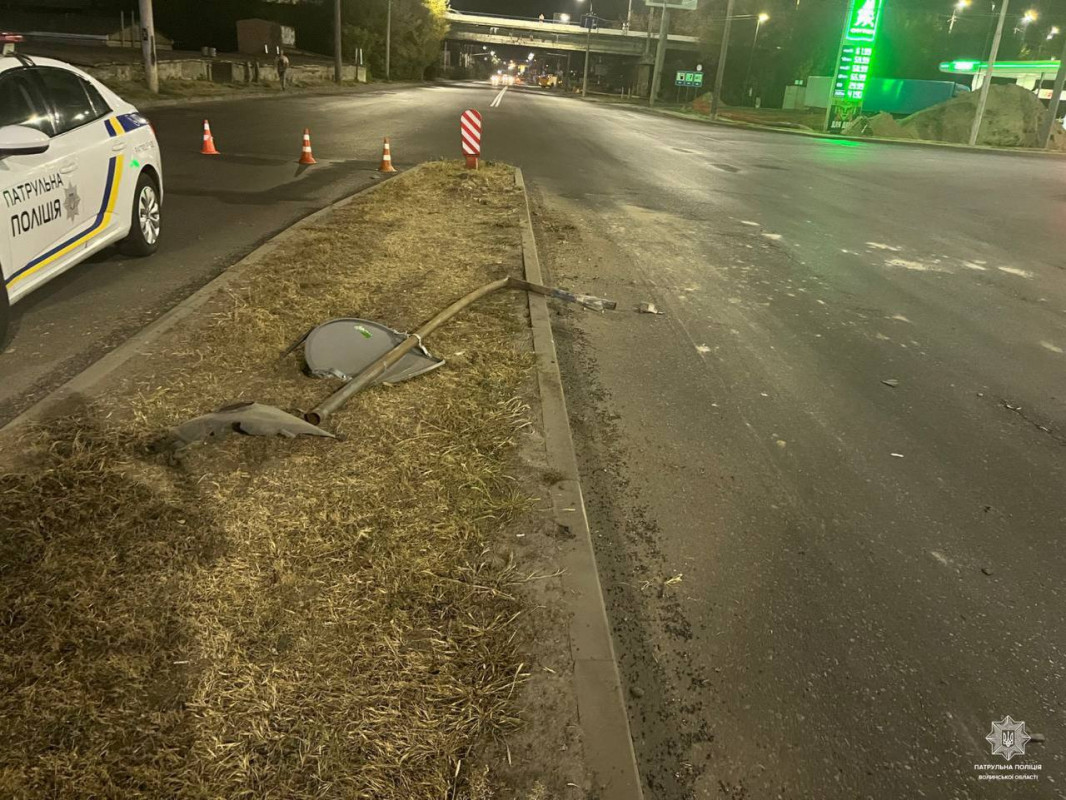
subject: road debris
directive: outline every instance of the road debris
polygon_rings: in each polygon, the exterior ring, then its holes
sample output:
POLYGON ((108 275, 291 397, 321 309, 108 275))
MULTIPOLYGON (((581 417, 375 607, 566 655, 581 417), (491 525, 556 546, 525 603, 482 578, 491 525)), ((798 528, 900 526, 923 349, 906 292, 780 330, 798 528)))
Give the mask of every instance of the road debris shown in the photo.
POLYGON ((297 418, 277 408, 256 403, 227 406, 217 412, 192 419, 174 428, 171 433, 177 440, 175 451, 195 442, 215 439, 232 430, 256 436, 285 436, 310 435, 334 437, 317 426, 360 391, 381 382, 404 380, 437 368, 444 362, 429 356, 422 340, 475 302, 494 292, 504 289, 519 290, 582 305, 593 310, 614 310, 615 301, 532 283, 511 276, 484 284, 447 306, 413 333, 402 334, 373 321, 351 318, 334 319, 316 327, 288 348, 283 355, 289 353, 303 341, 309 370, 314 374, 347 379, 342 386, 305 414, 301 427, 291 424, 297 418), (239 419, 234 416, 235 411, 244 415, 239 419))
POLYGON ((574 293, 556 288, 543 286, 512 277, 507 277, 482 285, 449 305, 398 344, 367 365, 347 383, 304 415, 305 420, 316 425, 340 408, 353 396, 363 389, 374 384, 408 353, 417 347, 422 347, 423 339, 475 302, 501 289, 520 290, 581 305, 592 310, 612 310, 616 308, 616 302, 590 295, 574 293))
POLYGON ((894 452, 890 454, 890 456, 896 458, 900 458, 900 459, 904 458, 904 454, 894 452))
POLYGON ((272 406, 247 401, 226 405, 213 412, 189 420, 171 429, 170 433, 172 452, 178 452, 195 443, 220 439, 233 432, 253 436, 294 438, 298 436, 316 436, 336 439, 335 435, 282 410, 272 406))
POLYGON ((658 315, 662 315, 665 313, 659 310, 658 310, 656 305, 652 303, 640 303, 637 308, 637 312, 640 313, 658 315))
POLYGON ((885 385, 894 388, 898 387, 900 383, 898 379, 891 378, 889 379, 885 379, 880 382, 885 385))
MULTIPOLYGON (((338 318, 322 323, 311 330, 304 336, 304 357, 308 372, 315 377, 334 377, 347 381, 359 373, 378 358, 403 342, 408 334, 396 331, 378 322, 355 318, 338 318)), ((420 345, 406 354, 395 364, 380 376, 375 383, 397 383, 423 374, 444 365, 444 360, 433 356, 420 345)))
POLYGON ((993 575, 994 571, 991 567, 981 567, 981 571, 984 575, 989 576, 993 575))

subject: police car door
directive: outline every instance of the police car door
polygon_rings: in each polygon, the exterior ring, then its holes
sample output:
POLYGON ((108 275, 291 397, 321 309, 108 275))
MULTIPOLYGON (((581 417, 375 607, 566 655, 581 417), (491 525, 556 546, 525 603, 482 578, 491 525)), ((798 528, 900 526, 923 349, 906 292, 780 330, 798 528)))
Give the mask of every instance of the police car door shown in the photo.
MULTIPOLYGON (((33 279, 32 262, 62 230, 62 194, 59 190, 64 170, 71 169, 74 163, 50 148, 45 153, 36 155, 10 155, 0 159, 0 241, 4 246, 0 258, 4 281, 12 298, 24 293, 33 279)), ((0 73, 0 126, 19 125, 35 128, 50 136, 54 134, 52 114, 28 68, 17 68, 0 73)))
MULTIPOLYGON (((103 117, 109 110, 95 107, 87 91, 88 84, 75 73, 58 67, 36 66, 31 71, 52 110, 54 131, 49 152, 50 159, 38 173, 38 182, 30 187, 30 199, 28 239, 36 250, 26 263, 24 274, 27 288, 81 259, 89 247, 112 228, 121 170, 120 153, 112 150, 113 140, 103 117)), ((21 213, 17 229, 27 220, 21 213)))

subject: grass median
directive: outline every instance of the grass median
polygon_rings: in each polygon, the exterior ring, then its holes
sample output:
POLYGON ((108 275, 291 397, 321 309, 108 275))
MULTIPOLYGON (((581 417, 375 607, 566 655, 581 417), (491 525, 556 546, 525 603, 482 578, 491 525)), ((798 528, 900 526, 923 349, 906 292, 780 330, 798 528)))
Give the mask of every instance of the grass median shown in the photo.
POLYGON ((187 326, 167 334, 142 360, 129 363, 74 415, 27 430, 3 444, 0 511, 0 797, 476 798, 483 782, 467 768, 473 747, 516 723, 516 688, 523 680, 520 583, 504 534, 531 510, 530 494, 514 476, 517 441, 528 422, 531 364, 521 296, 490 296, 434 335, 426 346, 449 364, 418 379, 360 394, 329 421, 344 440, 231 438, 194 450, 177 466, 152 451, 152 443, 166 427, 236 399, 252 399, 290 409, 311 407, 336 385, 303 376, 297 356, 279 360, 279 353, 311 325, 334 316, 362 316, 407 331, 474 286, 520 270, 519 201, 510 167, 492 165, 473 173, 444 162, 430 164, 321 219, 281 245, 187 326))

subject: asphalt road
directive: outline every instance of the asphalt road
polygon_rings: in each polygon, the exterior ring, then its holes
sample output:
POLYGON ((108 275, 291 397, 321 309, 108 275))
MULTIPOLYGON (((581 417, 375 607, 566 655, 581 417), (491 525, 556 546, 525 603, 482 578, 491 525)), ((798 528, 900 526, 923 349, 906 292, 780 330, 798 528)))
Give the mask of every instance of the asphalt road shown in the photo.
POLYGON ((493 108, 491 89, 453 86, 359 95, 211 104, 209 114, 223 158, 202 159, 194 153, 203 108, 153 112, 166 157, 168 238, 159 256, 144 263, 101 257, 22 303, 14 350, 0 361, 7 410, 25 402, 8 377, 40 392, 66 370, 102 351, 286 223, 372 179, 381 134, 390 134, 398 163, 457 154, 457 113, 472 105, 484 113, 486 156, 522 165, 537 200, 541 255, 558 282, 619 300, 620 311, 603 315, 562 310, 555 319, 587 497, 648 798, 1062 797, 1066 789, 1066 683, 1064 679, 1066 534, 1066 276, 1061 231, 1066 212, 1066 163, 1059 160, 825 140, 707 126, 529 91, 509 90, 493 108), (1009 763, 1039 765, 1038 780, 985 785, 974 765, 1008 765, 983 738, 1007 713, 1044 738, 1009 763), (318 165, 297 175, 294 162, 302 126, 311 126, 318 165), (662 316, 632 311, 644 300, 658 304, 662 316))
POLYGON ((593 527, 621 656, 643 775, 654 798, 1066 797, 1066 687, 1063 658, 1066 507, 1066 276, 1061 233, 1066 204, 1066 161, 825 140, 697 125, 598 106, 533 99, 501 110, 552 130, 550 158, 527 168, 543 199, 542 240, 557 281, 619 300, 621 311, 610 315, 562 313, 557 325, 593 527), (1046 738, 1009 763, 1040 765, 1037 782, 984 784, 975 765, 1007 765, 984 738, 1007 713, 1046 738), (654 302, 663 316, 633 313, 640 301, 654 302))

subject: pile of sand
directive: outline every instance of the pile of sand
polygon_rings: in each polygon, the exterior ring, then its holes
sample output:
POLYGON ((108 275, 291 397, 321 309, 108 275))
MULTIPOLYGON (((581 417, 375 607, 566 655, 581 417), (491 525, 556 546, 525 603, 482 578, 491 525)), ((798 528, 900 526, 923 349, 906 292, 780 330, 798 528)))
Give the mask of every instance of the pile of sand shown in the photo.
POLYGON ((913 130, 904 128, 892 115, 885 112, 881 112, 873 116, 859 116, 846 125, 843 132, 848 135, 865 136, 870 136, 882 138, 907 139, 914 139, 919 138, 913 130))
MULTIPOLYGON (((1038 137, 1041 125, 1048 112, 1041 101, 1030 91, 1014 84, 994 85, 989 88, 987 105, 978 144, 1011 147, 1039 147, 1038 137)), ((979 95, 969 92, 916 113, 899 122, 899 127, 908 138, 957 143, 968 143, 979 95)), ((1060 150, 1066 148, 1066 134, 1061 125, 1056 124, 1053 134, 1053 147, 1060 150)))

